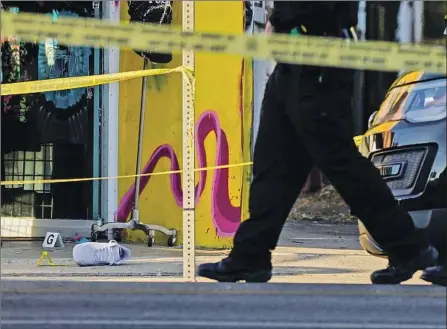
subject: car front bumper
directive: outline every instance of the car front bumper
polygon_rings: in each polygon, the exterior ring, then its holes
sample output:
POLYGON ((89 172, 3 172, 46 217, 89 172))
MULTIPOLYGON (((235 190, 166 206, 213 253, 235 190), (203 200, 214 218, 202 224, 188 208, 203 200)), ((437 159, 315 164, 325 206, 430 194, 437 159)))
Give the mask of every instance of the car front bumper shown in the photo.
MULTIPOLYGON (((428 235, 430 236, 431 244, 432 242, 444 258, 446 254, 447 244, 447 208, 438 209, 415 211, 410 211, 409 213, 412 218, 416 228, 421 229, 428 230, 428 235)), ((383 257, 387 257, 387 253, 383 249, 374 239, 368 231, 363 223, 359 220, 359 235, 360 243, 363 249, 374 256, 383 257)))

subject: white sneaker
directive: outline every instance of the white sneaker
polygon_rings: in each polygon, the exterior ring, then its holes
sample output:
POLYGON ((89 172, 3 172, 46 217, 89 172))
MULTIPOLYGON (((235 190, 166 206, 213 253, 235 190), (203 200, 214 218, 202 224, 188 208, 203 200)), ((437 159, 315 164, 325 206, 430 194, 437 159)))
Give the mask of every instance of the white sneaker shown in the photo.
POLYGON ((129 259, 131 255, 130 249, 120 245, 116 241, 112 240, 108 243, 90 242, 83 243, 76 245, 73 249, 73 258, 76 263, 80 266, 114 265, 122 264, 125 260, 129 259))

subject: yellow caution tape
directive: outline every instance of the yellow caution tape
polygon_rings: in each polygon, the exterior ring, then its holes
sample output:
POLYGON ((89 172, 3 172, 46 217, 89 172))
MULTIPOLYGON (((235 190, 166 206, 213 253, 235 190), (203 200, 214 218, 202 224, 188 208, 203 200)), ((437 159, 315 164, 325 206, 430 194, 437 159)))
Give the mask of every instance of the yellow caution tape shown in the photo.
POLYGON ((193 78, 193 72, 189 69, 181 66, 173 69, 159 69, 143 70, 108 74, 92 76, 87 76, 64 78, 14 83, 1 85, 1 96, 25 94, 47 92, 70 89, 90 87, 110 83, 128 80, 148 76, 169 74, 175 72, 180 72, 185 74, 185 78, 191 82, 193 78))
MULTIPOLYGON (((7 185, 16 185, 39 184, 48 184, 63 183, 76 182, 97 181, 113 179, 119 179, 140 177, 151 176, 155 176, 175 174, 181 174, 185 172, 185 170, 177 170, 173 171, 172 171, 152 172, 154 173, 142 174, 125 175, 102 177, 77 178, 69 179, 55 179, 33 180, 2 181, 0 185, 2 186, 7 185)), ((197 172, 214 170, 248 166, 253 165, 253 162, 243 162, 245 163, 240 163, 224 165, 198 168, 194 168, 192 171, 197 172)), ((362 136, 355 136, 354 140, 357 146, 362 136)))
MULTIPOLYGON (((98 177, 81 178, 65 179, 58 179, 36 180, 29 180, 7 181, 2 181, 0 185, 16 185, 39 184, 49 184, 62 183, 77 182, 96 181, 114 179, 133 178, 137 177, 156 176, 174 174, 180 174, 185 172, 185 170, 176 170, 174 171, 170 171, 156 172, 145 174, 122 175, 118 176, 98 177)), ((230 168, 247 166, 252 165, 252 162, 244 162, 246 163, 241 163, 224 165, 198 168, 193 169, 194 172, 197 172, 213 170, 230 168)))
POLYGON ((378 41, 363 41, 355 42, 334 38, 280 35, 267 36, 263 35, 248 36, 243 34, 224 34, 197 32, 193 33, 176 30, 168 26, 153 24, 141 24, 137 23, 117 24, 97 19, 64 17, 60 17, 54 22, 51 17, 42 14, 22 13, 17 14, 2 12, 1 33, 3 37, 15 36, 29 42, 54 38, 61 44, 98 47, 115 47, 163 52, 175 52, 184 49, 200 52, 222 53, 260 58, 271 58, 281 62, 288 63, 386 71, 408 71, 421 70, 437 73, 446 73, 446 48, 441 46, 402 44, 378 41))

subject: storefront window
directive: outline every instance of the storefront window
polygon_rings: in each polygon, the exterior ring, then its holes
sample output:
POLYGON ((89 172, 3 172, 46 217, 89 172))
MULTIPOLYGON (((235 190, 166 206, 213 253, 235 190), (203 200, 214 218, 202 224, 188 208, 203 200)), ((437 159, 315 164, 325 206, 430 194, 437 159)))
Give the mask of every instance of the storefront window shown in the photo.
MULTIPOLYGON (((78 89, 14 96, 2 96, 2 154, 2 181, 21 180, 75 178, 92 177, 93 123, 93 89, 89 88, 78 89)), ((2 40, 2 83, 8 83, 89 75, 94 73, 93 49, 86 47, 76 47, 61 45, 57 40, 49 39, 37 44, 24 43, 14 38, 2 40)), ((88 182, 74 182, 76 183, 14 185, 2 186, 2 216, 68 219, 78 219, 91 218, 92 202, 92 184, 88 182)), ((92 2, 77 1, 63 2, 2 1, 3 9, 13 12, 37 12, 49 15, 56 21, 59 16, 94 17, 92 2)))

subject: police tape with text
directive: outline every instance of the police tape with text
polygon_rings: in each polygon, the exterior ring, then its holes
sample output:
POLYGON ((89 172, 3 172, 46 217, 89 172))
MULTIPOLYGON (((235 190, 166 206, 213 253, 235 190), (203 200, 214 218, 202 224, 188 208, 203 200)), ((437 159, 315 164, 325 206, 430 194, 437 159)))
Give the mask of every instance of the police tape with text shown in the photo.
POLYGON ((14 95, 20 95, 34 93, 40 93, 79 88, 93 87, 95 86, 149 76, 163 75, 178 72, 183 74, 183 78, 187 80, 192 86, 194 82, 194 75, 191 69, 181 66, 171 69, 158 69, 142 70, 125 72, 106 74, 91 76, 85 76, 61 78, 41 80, 12 83, 2 84, 1 89, 1 96, 14 95))
POLYGON ((259 35, 249 36, 241 34, 225 34, 196 32, 192 33, 183 32, 167 26, 135 23, 117 24, 96 19, 84 18, 60 17, 56 22, 46 15, 26 13, 15 14, 2 12, 1 29, 3 36, 15 36, 30 42, 54 37, 62 44, 102 47, 114 46, 126 49, 137 49, 161 52, 174 52, 188 49, 200 52, 220 53, 274 59, 281 62, 311 65, 341 67, 359 69, 389 71, 400 71, 423 70, 435 73, 446 73, 446 48, 437 46, 402 44, 378 41, 349 42, 345 40, 334 38, 310 37, 306 36, 298 38, 286 35, 275 35, 271 36, 259 35))

